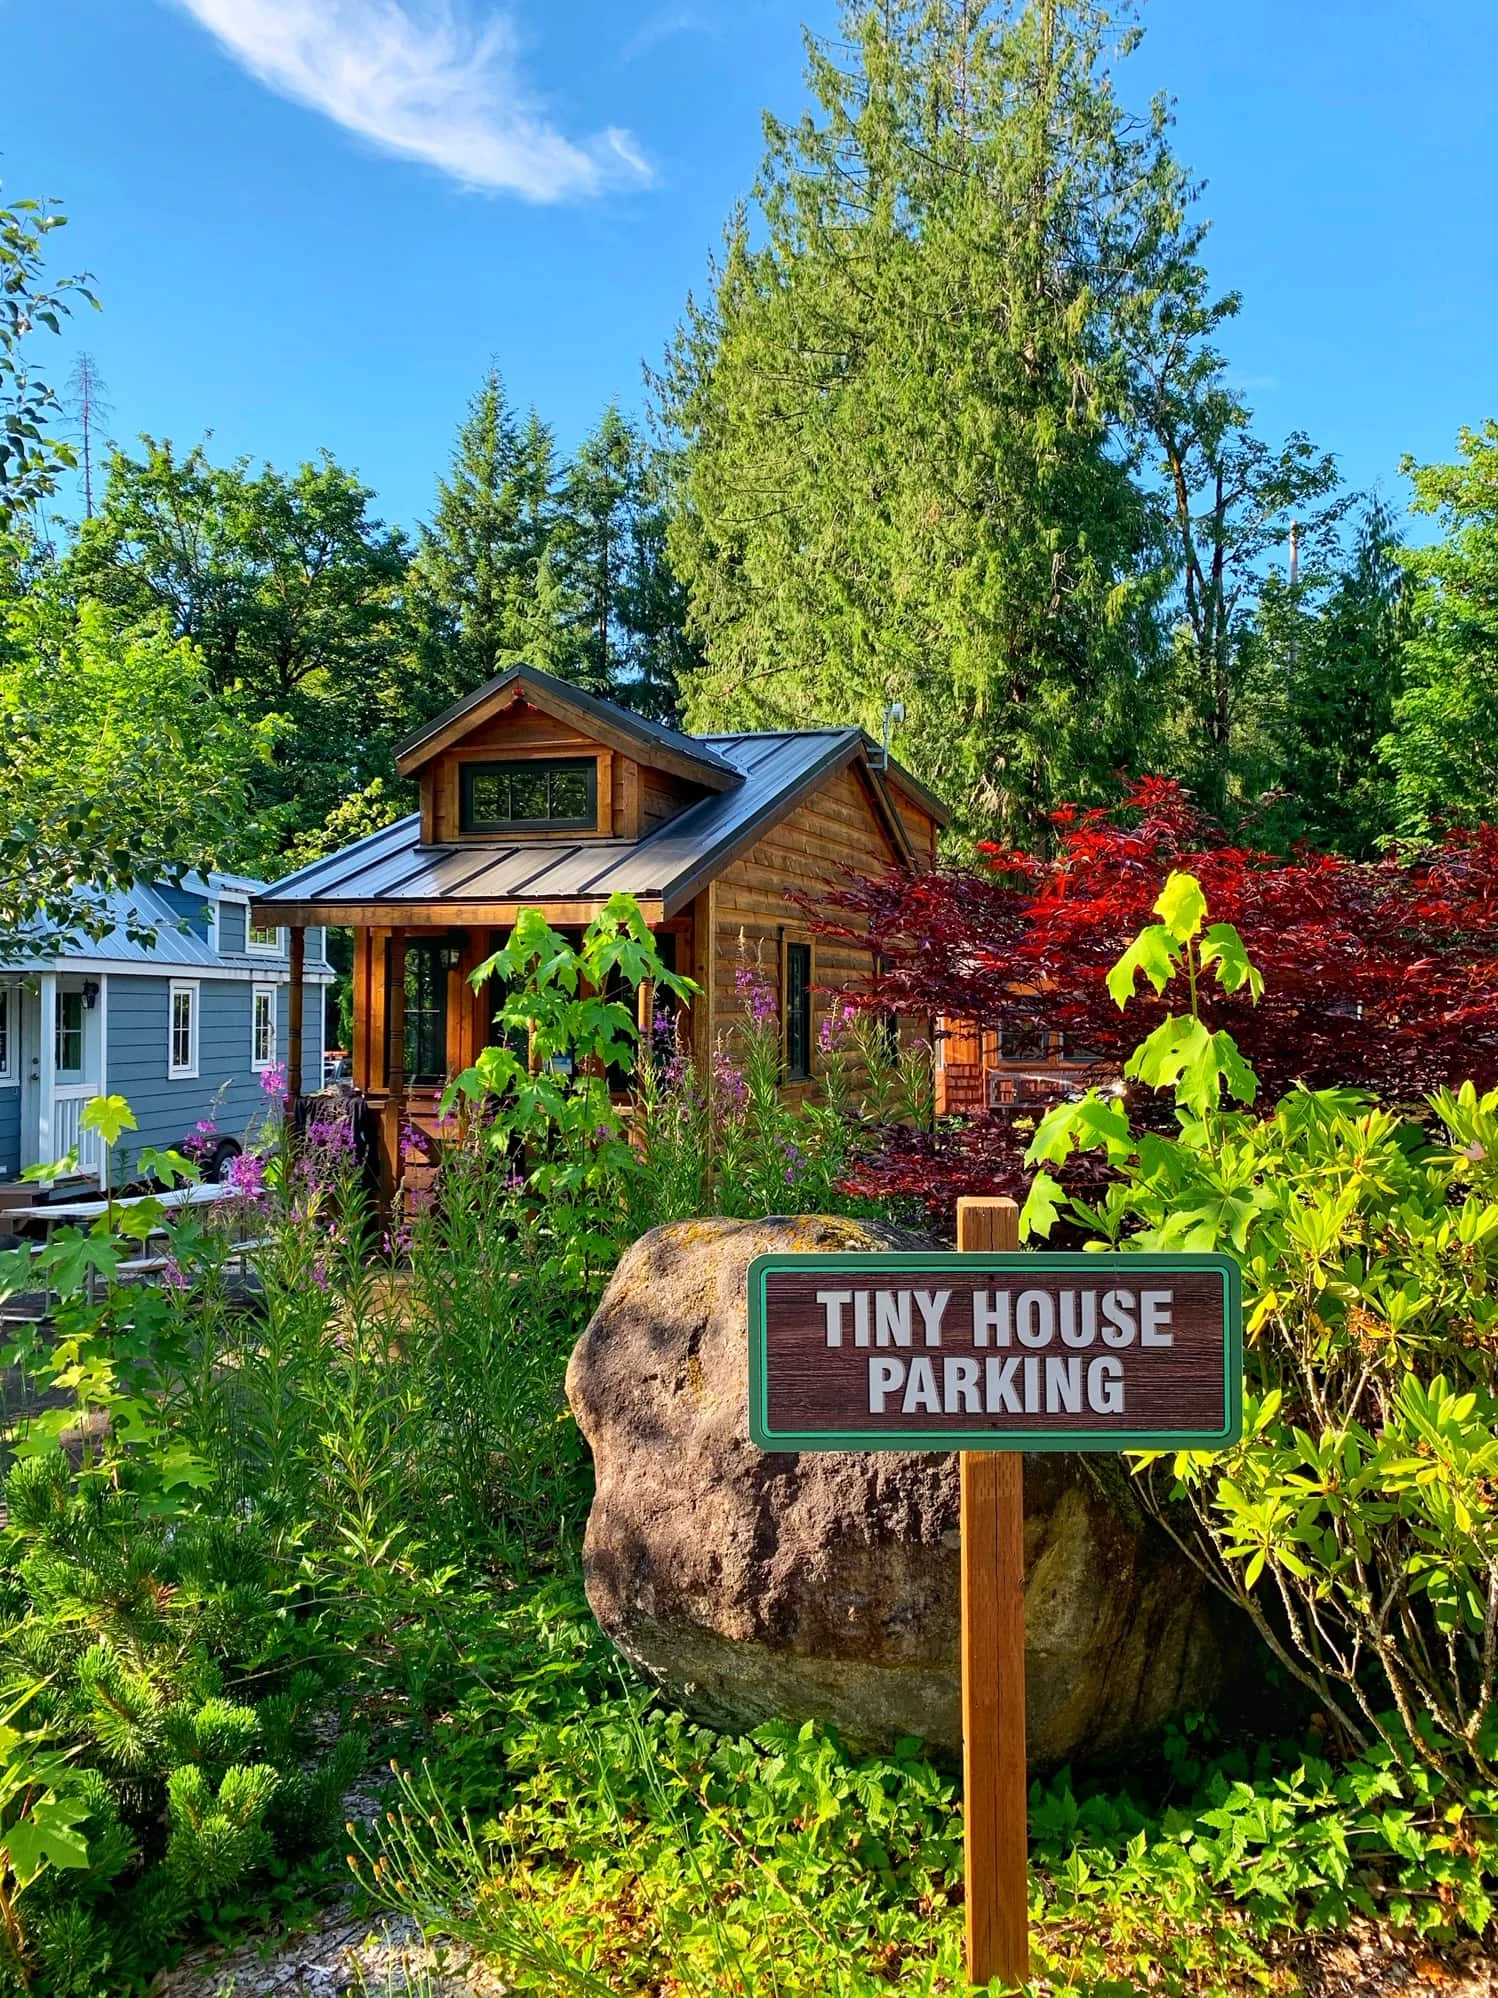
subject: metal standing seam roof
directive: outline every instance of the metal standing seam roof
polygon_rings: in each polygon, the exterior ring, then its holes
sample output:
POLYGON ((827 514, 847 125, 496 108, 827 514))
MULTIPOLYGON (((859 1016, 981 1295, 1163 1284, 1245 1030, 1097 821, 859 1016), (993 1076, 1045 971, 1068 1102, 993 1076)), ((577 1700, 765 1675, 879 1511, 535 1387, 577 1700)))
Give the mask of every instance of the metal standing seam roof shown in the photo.
MULTIPOLYGON (((95 899, 114 917, 112 927, 97 941, 80 933, 68 939, 61 951, 41 957, 0 963, 4 972, 37 974, 53 965, 82 964, 93 961, 136 964, 148 969, 218 971, 228 968, 256 967, 269 975, 286 969, 286 957, 275 959, 267 953, 221 952, 196 931, 184 926, 184 915, 151 883, 142 882, 128 890, 116 889, 101 892, 95 899), (148 943, 130 934, 132 913, 137 927, 154 929, 154 941, 148 943)), ((216 899, 225 889, 258 896, 264 885, 247 877, 214 875, 207 878, 189 874, 180 886, 189 893, 201 893, 205 903, 216 899)), ((325 957, 307 957, 307 974, 332 973, 325 957)))
POLYGON ((536 840, 422 847, 417 813, 277 882, 254 898, 269 913, 276 904, 493 903, 522 900, 597 901, 619 891, 680 907, 727 852, 746 839, 819 776, 853 759, 865 741, 859 728, 711 736, 699 738, 743 777, 732 789, 707 796, 638 841, 610 838, 536 840))

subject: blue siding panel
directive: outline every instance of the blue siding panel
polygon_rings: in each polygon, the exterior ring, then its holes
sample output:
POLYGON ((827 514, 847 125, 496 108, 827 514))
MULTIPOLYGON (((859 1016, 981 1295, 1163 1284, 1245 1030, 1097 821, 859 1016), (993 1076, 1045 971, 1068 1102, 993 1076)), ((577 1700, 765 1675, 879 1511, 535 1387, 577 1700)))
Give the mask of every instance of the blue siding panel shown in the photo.
MULTIPOLYGON (((128 1099, 139 1125, 128 1141, 131 1148, 177 1144, 201 1119, 212 1118, 220 1132, 244 1140, 263 1121, 266 1103, 260 1076, 251 1070, 251 982, 204 977, 199 983, 198 1078, 172 1080, 168 1075, 168 978, 114 976, 109 982, 107 1089, 128 1099)), ((304 1009, 304 1088, 315 1089, 321 1082, 322 1038, 318 988, 308 987, 304 1009)), ((284 1060, 288 1024, 289 990, 283 985, 277 993, 278 1055, 284 1060)))
POLYGON ((16 1178, 20 1170, 20 1104, 21 1092, 19 1087, 0 1084, 0 1181, 16 1178))
POLYGON ((226 900, 219 902, 219 948, 221 954, 239 954, 245 952, 247 939, 247 910, 244 904, 226 900))

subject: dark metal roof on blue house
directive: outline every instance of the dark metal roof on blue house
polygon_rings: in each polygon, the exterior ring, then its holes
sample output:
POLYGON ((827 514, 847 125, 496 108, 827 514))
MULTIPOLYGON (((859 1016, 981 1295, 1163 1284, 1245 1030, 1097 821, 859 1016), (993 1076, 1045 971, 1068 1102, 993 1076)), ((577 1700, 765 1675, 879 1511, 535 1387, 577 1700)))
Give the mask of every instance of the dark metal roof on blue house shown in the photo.
POLYGON ((673 913, 790 807, 833 772, 867 755, 869 739, 857 728, 677 738, 734 775, 731 787, 703 798, 638 840, 599 837, 422 846, 420 816, 412 815, 275 883, 254 898, 266 918, 338 922, 338 908, 390 904, 396 921, 437 904, 449 909, 523 901, 596 903, 620 891, 673 913))

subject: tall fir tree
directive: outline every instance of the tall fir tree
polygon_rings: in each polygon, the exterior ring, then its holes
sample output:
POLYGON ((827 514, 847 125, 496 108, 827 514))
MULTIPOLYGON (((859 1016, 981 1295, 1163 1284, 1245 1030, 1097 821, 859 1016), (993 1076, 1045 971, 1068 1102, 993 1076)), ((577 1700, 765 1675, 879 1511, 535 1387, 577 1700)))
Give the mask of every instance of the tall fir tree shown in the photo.
POLYGON ((555 548, 562 585, 570 598, 573 643, 569 677, 589 691, 608 697, 626 677, 628 634, 624 626, 621 601, 629 552, 632 515, 638 484, 639 438, 612 401, 592 433, 585 438, 563 474, 560 488, 555 548))
POLYGON ((1149 738, 1162 647, 1159 611, 1169 583, 1168 515, 1136 476, 1130 357, 1150 327, 1201 283, 1189 185, 1169 150, 1166 108, 1132 119, 1115 99, 1110 67, 1134 42, 1094 0, 848 0, 841 45, 807 41, 814 112, 794 126, 767 119, 768 153, 755 191, 759 217, 734 216, 708 304, 692 304, 655 387, 660 413, 685 454, 671 549, 708 662, 687 683, 692 721, 749 724, 857 719, 876 732, 891 700, 906 705, 899 750, 952 801, 970 834, 1032 837, 1053 801, 1101 796, 1149 738))
POLYGON ((537 577, 554 525, 555 449, 552 433, 533 411, 522 426, 510 406, 498 368, 491 366, 472 400, 458 434, 449 471, 440 481, 433 520, 422 528, 411 580, 422 702, 433 713, 493 676, 532 642, 537 577))

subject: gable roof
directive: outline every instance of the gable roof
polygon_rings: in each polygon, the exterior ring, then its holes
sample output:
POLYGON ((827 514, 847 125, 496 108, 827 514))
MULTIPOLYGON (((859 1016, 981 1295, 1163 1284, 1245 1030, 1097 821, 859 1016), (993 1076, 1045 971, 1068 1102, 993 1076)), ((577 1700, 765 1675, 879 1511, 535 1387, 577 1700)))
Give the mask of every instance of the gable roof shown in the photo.
POLYGON ((726 790, 741 781, 734 764, 713 749, 709 739, 691 737, 637 715, 611 701, 602 700, 533 666, 517 663, 406 737, 396 748, 396 768, 403 778, 415 775, 440 752, 458 742, 487 719, 519 698, 610 748, 715 791, 726 790))
MULTIPOLYGON (((379 905, 388 921, 441 923, 490 920, 480 912, 518 903, 594 905, 621 891, 637 897, 649 918, 671 916, 767 828, 836 771, 866 760, 868 739, 856 728, 711 736, 702 744, 734 773, 734 788, 706 797, 636 841, 605 838, 506 841, 423 847, 417 813, 283 879, 256 898, 255 909, 278 921, 337 923, 354 919, 346 911, 379 905)), ((902 851, 903 830, 885 802, 882 813, 895 851, 902 851)))

